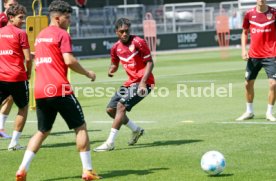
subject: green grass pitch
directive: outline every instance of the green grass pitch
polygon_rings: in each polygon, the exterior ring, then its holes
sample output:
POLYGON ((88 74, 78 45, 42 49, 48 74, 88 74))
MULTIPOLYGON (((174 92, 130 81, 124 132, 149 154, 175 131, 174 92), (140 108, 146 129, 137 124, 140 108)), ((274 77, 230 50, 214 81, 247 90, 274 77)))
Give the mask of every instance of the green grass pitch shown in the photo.
MULTIPOLYGON (((254 107, 256 117, 252 120, 238 123, 234 120, 245 111, 244 84, 244 71, 246 63, 240 57, 240 49, 233 49, 228 51, 228 58, 222 59, 219 51, 180 52, 158 55, 154 70, 156 85, 154 92, 135 107, 128 115, 132 120, 145 129, 145 134, 134 147, 126 145, 131 132, 126 127, 122 127, 117 138, 114 151, 101 153, 92 152, 93 166, 98 173, 103 176, 105 181, 155 181, 159 180, 174 181, 266 181, 275 180, 276 176, 275 168, 276 148, 275 139, 276 125, 265 121, 265 114, 267 105, 268 81, 263 69, 260 73, 255 85, 256 92, 254 107), (224 154, 226 161, 226 168, 221 175, 214 177, 209 176, 200 169, 200 157, 209 150, 217 150, 224 154)), ((105 109, 110 97, 110 90, 115 90, 127 78, 121 67, 112 79, 107 76, 107 72, 110 59, 102 59, 81 60, 81 64, 87 68, 94 70, 97 74, 97 80, 93 83, 85 77, 72 72, 71 76, 74 89, 83 108, 87 123, 92 149, 101 144, 108 136, 112 121, 105 113, 105 109)), ((28 181, 74 181, 81 180, 82 169, 79 155, 76 150, 74 133, 68 129, 62 118, 58 116, 51 134, 47 139, 31 164, 28 174, 28 181)), ((15 173, 19 166, 23 157, 24 151, 8 152, 7 148, 9 140, 0 139, 0 164, 1 168, 0 181, 10 181, 15 180, 15 173)), ((21 140, 21 144, 26 145, 31 136, 37 131, 35 111, 30 111, 21 140)), ((16 113, 15 105, 6 125, 7 133, 12 134, 13 120, 16 113)))

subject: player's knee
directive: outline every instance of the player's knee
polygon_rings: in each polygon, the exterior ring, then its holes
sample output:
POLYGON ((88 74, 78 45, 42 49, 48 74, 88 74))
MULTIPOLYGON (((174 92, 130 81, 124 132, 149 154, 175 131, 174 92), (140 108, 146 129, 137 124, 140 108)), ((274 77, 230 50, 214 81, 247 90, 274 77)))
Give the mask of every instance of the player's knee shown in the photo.
POLYGON ((270 88, 275 89, 276 87, 276 80, 270 80, 269 83, 270 88))
POLYGON ((120 102, 118 102, 117 107, 117 111, 123 112, 126 111, 126 106, 120 102))
POLYGON ((250 81, 245 81, 245 87, 247 90, 252 89, 253 89, 254 83, 254 81, 248 80, 250 81))
POLYGON ((110 117, 114 118, 116 113, 116 109, 108 107, 107 109, 106 107, 106 112, 110 117))

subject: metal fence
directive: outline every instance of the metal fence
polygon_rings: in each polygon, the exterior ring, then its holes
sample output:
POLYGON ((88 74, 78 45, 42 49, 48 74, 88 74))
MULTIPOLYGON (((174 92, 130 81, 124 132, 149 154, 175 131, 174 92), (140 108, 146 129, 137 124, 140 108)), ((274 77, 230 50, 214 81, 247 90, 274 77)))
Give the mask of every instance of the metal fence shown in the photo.
MULTIPOLYGON (((78 7, 74 7, 73 20, 71 26, 71 33, 72 37, 80 38, 84 37, 111 37, 115 36, 114 31, 114 22, 121 17, 128 17, 132 22, 132 33, 140 35, 143 35, 143 23, 144 17, 147 12, 151 13, 156 21, 157 29, 158 34, 168 33, 191 32, 197 31, 215 30, 215 17, 220 14, 223 13, 229 16, 229 25, 230 29, 238 29, 242 27, 242 21, 243 13, 248 9, 256 5, 256 0, 237 0, 235 1, 225 1, 221 3, 208 3, 202 2, 169 4, 157 5, 151 5, 147 6, 142 4, 135 4, 112 6, 106 6, 102 8, 80 9, 78 7)), ((276 0, 267 0, 269 5, 276 6, 276 0)))

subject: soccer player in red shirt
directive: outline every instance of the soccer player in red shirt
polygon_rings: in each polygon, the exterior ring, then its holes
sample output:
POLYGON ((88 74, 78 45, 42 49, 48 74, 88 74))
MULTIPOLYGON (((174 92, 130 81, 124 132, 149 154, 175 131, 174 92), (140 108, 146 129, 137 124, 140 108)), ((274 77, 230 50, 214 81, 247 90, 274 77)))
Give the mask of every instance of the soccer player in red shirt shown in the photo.
POLYGON ((149 48, 145 40, 139 37, 134 35, 130 35, 131 22, 125 18, 121 18, 116 22, 115 26, 117 35, 119 39, 113 46, 111 50, 111 63, 108 74, 111 78, 117 70, 120 62, 128 75, 128 80, 124 83, 111 99, 107 107, 107 112, 110 117, 114 119, 111 130, 109 136, 105 142, 93 150, 97 152, 106 151, 110 151, 114 149, 114 142, 120 128, 123 124, 132 130, 132 134, 131 138, 128 143, 128 145, 134 145, 138 141, 139 137, 143 135, 144 129, 138 126, 132 121, 127 117, 126 112, 131 110, 133 106, 140 102, 144 97, 150 93, 151 89, 154 84, 154 78, 152 72, 153 66, 154 66, 149 48))
POLYGON ((32 64, 27 34, 21 28, 25 22, 26 8, 21 5, 17 4, 10 7, 7 11, 7 15, 9 20, 7 26, 0 28, 0 83, 0 103, 2 103, 7 97, 11 95, 14 101, 18 108, 18 112, 15 120, 15 124, 12 138, 10 143, 7 150, 16 150, 24 148, 19 145, 18 141, 24 127, 26 120, 28 112, 29 92, 28 84, 28 80, 31 75, 32 64), (26 68, 25 70, 24 60, 26 63, 26 68))
POLYGON ((274 117, 272 112, 275 101, 276 79, 276 57, 275 53, 276 43, 276 32, 275 27, 276 13, 276 9, 271 7, 266 4, 266 0, 257 0, 256 7, 253 8, 247 11, 244 17, 242 35, 241 39, 242 53, 242 58, 247 61, 245 79, 246 101, 247 99, 246 108, 246 112, 235 120, 240 121, 254 118, 253 106, 254 92, 254 83, 257 76, 262 67, 264 68, 266 73, 269 80, 269 89, 268 104, 266 114, 266 119, 269 121, 276 121, 276 118, 274 117), (251 36, 250 48, 248 52, 246 47, 249 32, 251 36))
POLYGON ((94 82, 96 75, 93 71, 88 71, 82 67, 72 53, 72 45, 70 36, 66 30, 68 29, 72 11, 72 7, 67 2, 60 0, 54 0, 49 6, 50 26, 42 30, 36 38, 35 45, 35 68, 36 72, 35 89, 36 109, 38 121, 38 130, 29 141, 23 160, 16 174, 16 181, 25 181, 26 179, 27 172, 33 158, 38 151, 42 143, 50 133, 58 112, 62 116, 70 129, 74 129, 76 134, 76 143, 80 156, 83 168, 82 180, 93 180, 101 178, 92 170, 92 164, 89 139, 82 109, 78 101, 74 95, 67 77, 68 67, 78 73, 86 76, 94 82))
MULTIPOLYGON (((13 101, 12 96, 8 96, 2 103, 0 113, 0 137, 8 139, 12 137, 7 134, 6 134, 4 129, 6 120, 7 120, 9 114, 12 106, 13 105, 13 101)), ((0 14, 0 28, 6 26, 8 22, 8 18, 6 14, 8 8, 13 5, 17 3, 17 0, 4 0, 4 5, 5 11, 1 13, 0 14)))

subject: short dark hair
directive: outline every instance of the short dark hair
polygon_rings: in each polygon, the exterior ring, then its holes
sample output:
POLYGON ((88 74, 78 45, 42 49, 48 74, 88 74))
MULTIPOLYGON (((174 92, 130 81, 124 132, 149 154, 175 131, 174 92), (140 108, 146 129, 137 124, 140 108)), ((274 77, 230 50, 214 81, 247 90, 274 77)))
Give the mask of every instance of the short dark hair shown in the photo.
POLYGON ((72 13, 73 9, 72 11, 72 8, 69 3, 66 2, 62 0, 55 0, 49 5, 48 9, 49 13, 56 12, 64 14, 65 13, 72 13))
POLYGON ((129 28, 131 25, 131 23, 129 19, 125 18, 121 18, 117 20, 115 24, 115 28, 117 31, 118 28, 124 26, 122 25, 127 25, 129 28))
POLYGON ((20 14, 25 14, 26 16, 26 12, 27 12, 25 7, 23 5, 17 4, 15 4, 13 5, 8 8, 6 14, 7 12, 7 16, 9 20, 10 18, 10 16, 16 16, 20 14))

